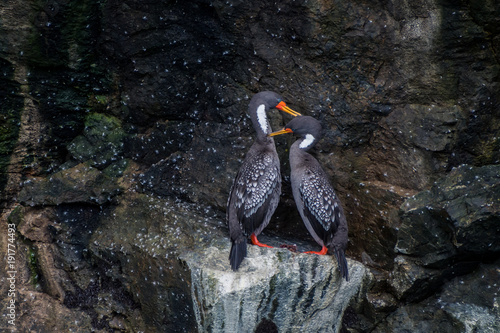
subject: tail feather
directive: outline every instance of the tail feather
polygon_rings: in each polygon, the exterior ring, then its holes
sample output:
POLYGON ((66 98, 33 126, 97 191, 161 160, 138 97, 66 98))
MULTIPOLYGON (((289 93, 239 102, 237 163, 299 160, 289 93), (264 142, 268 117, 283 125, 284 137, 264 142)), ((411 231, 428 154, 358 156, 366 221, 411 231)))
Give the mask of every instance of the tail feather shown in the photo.
POLYGON ((348 267, 346 258, 344 252, 344 250, 340 249, 334 249, 334 253, 338 263, 340 273, 342 277, 346 279, 346 281, 349 281, 348 272, 348 267))
POLYGON ((244 258, 247 256, 247 245, 246 238, 243 238, 243 240, 239 239, 235 240, 237 241, 232 241, 232 243, 229 258, 230 263, 233 271, 236 271, 239 267, 244 258))

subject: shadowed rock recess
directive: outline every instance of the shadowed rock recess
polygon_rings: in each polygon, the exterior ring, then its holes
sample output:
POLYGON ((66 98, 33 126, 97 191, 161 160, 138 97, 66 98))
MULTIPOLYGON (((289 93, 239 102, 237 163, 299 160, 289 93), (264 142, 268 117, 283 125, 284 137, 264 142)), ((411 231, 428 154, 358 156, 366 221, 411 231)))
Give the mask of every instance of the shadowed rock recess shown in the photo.
MULTIPOLYGON (((83 0, 3 0, 0 4, 0 247, 4 258, 0 270, 0 331, 46 332, 500 332, 500 187, 500 2, 492 0, 340 1, 335 0, 257 1, 83 0), (313 153, 323 166, 344 206, 349 226, 348 258, 350 281, 340 279, 335 258, 298 253, 318 249, 295 210, 289 182, 288 148, 294 139, 290 136, 275 138, 282 164, 283 190, 279 207, 261 238, 274 249, 250 248, 238 272, 231 271, 228 259, 230 242, 224 216, 229 189, 254 135, 246 109, 251 96, 261 90, 276 90, 293 109, 321 120, 325 134, 313 153), (9 323, 12 279, 15 270, 15 319, 9 323), (283 244, 296 244, 297 253, 279 247, 283 244)), ((275 110, 269 115, 273 129, 279 129, 290 117, 275 110)))

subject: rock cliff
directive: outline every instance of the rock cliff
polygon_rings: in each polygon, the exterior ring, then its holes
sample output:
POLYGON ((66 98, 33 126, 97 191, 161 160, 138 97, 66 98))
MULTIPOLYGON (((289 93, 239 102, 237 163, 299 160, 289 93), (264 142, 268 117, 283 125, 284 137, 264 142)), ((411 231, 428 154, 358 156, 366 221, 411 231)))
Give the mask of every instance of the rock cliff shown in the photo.
MULTIPOLYGON (((411 332, 495 332, 500 331, 498 295, 500 248, 500 4, 496 1, 369 1, 305 0, 272 2, 259 0, 137 1, 4 0, 0 5, 0 165, 1 253, 15 246, 13 269, 7 260, 0 267, 2 318, 9 314, 9 272, 15 270, 15 327, 4 319, 0 324, 2 330, 53 332, 220 332, 224 331, 411 332), (321 120, 326 134, 314 152, 343 202, 348 217, 350 282, 340 281, 334 258, 312 256, 278 248, 283 243, 295 243, 301 252, 316 247, 295 210, 288 177, 287 149, 293 138, 276 138, 284 179, 282 200, 264 236, 276 249, 249 248, 249 257, 236 274, 230 271, 227 259, 229 242, 225 222, 225 206, 231 183, 254 137, 246 107, 253 93, 264 90, 278 91, 293 109, 321 120)), ((270 115, 273 128, 280 128, 288 117, 275 112, 270 115)))

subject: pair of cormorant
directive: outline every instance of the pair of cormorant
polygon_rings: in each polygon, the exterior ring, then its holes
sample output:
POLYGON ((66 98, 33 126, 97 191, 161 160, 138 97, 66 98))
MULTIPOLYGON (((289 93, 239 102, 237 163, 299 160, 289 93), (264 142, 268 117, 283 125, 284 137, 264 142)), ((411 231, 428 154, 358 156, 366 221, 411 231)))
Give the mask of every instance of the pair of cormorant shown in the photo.
POLYGON ((232 245, 229 258, 232 269, 236 271, 247 254, 247 237, 256 246, 271 247, 258 241, 257 237, 268 224, 278 204, 281 191, 280 163, 272 136, 288 133, 295 133, 300 138, 290 147, 291 184, 296 205, 308 231, 322 248, 319 252, 305 252, 323 255, 330 249, 336 257, 341 275, 348 281, 348 269, 345 254, 347 243, 347 224, 341 204, 325 173, 316 159, 307 152, 322 136, 321 124, 314 118, 302 115, 287 107, 281 96, 271 91, 265 91, 256 94, 250 101, 249 112, 257 137, 247 154, 231 188, 227 210, 227 218, 232 245), (295 116, 281 131, 272 132, 266 113, 271 108, 275 108, 295 116))

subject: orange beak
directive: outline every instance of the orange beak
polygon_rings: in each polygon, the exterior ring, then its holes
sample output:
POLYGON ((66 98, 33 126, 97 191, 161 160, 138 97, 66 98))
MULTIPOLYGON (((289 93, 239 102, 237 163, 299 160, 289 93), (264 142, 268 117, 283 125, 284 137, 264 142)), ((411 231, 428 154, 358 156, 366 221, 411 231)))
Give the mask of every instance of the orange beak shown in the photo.
POLYGON ((288 107, 284 101, 281 101, 276 107, 276 108, 289 114, 290 114, 295 117, 297 116, 301 116, 301 114, 295 111, 288 107))
POLYGON ((284 129, 274 132, 273 132, 267 135, 269 136, 273 136, 289 133, 293 133, 292 129, 288 128, 282 128, 284 129))

